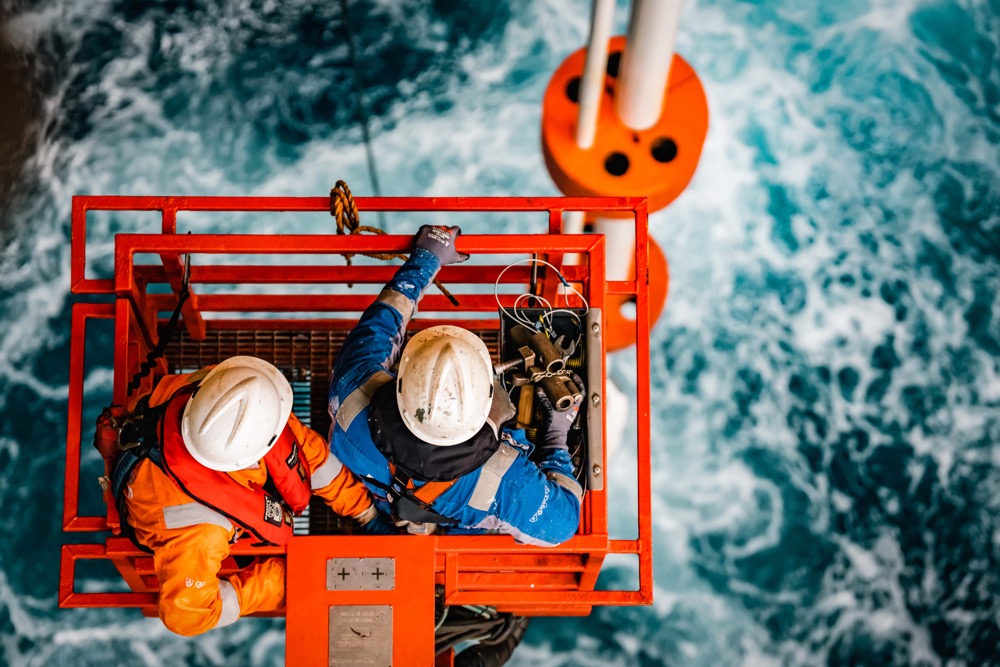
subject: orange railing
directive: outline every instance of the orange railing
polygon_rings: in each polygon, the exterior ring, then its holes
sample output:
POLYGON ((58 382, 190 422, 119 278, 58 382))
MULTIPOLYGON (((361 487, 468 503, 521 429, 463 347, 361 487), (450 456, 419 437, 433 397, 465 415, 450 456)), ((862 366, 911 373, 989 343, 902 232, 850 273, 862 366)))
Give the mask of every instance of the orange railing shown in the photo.
MULTIPOLYGON (((450 214, 476 212, 547 215, 545 226, 536 233, 462 234, 459 249, 474 256, 471 263, 443 268, 439 276, 461 303, 457 308, 432 288, 421 302, 421 311, 438 313, 433 322, 415 318, 411 329, 459 316, 481 328, 499 327, 492 285, 509 262, 532 253, 555 264, 569 281, 577 284, 597 314, 611 294, 636 300, 637 417, 637 539, 609 539, 607 490, 603 482, 587 491, 578 535, 556 549, 517 545, 509 536, 381 537, 338 535, 294 537, 288 548, 261 549, 236 544, 233 555, 283 555, 300 563, 288 572, 288 618, 288 652, 308 661, 322 653, 309 623, 323 622, 323 610, 332 605, 353 603, 407 605, 426 611, 431 602, 416 599, 443 584, 447 603, 485 605, 529 615, 586 615, 592 606, 649 604, 652 599, 652 542, 650 509, 649 337, 646 204, 643 198, 357 198, 357 206, 363 211, 438 212, 446 224, 450 214), (603 235, 560 235, 563 211, 632 212, 636 231, 635 280, 606 281, 603 235), (397 559, 397 582, 405 574, 415 582, 390 591, 335 595, 324 587, 323 560, 326 553, 391 556, 397 559), (594 590, 607 554, 635 554, 638 558, 637 590, 594 590), (504 257, 502 264, 476 263, 476 255, 492 257, 504 257), (568 254, 580 256, 577 264, 563 262, 568 254)), ((82 424, 86 325, 95 318, 114 321, 113 402, 125 404, 128 381, 157 340, 163 314, 173 310, 181 284, 185 253, 197 256, 189 270, 192 296, 182 310, 186 335, 194 341, 221 329, 349 329, 374 294, 354 294, 340 286, 357 283, 377 286, 391 278, 394 266, 336 266, 328 255, 407 252, 415 226, 405 234, 382 235, 177 233, 178 212, 328 212, 328 198, 134 197, 79 196, 72 201, 72 292, 110 297, 106 303, 78 303, 73 307, 64 518, 64 531, 106 533, 105 543, 63 546, 59 600, 62 607, 139 607, 152 614, 157 586, 150 559, 119 535, 119 521, 112 503, 104 515, 80 516, 81 441, 89 441, 90 424, 82 424), (87 278, 87 211, 160 211, 160 233, 120 233, 115 237, 113 278, 87 278), (91 558, 112 561, 132 593, 76 591, 76 562, 91 558), (312 256, 312 263, 258 265, 230 262, 249 256, 312 256), (315 285, 309 293, 274 294, 274 285, 315 285), (218 285, 239 286, 241 293, 202 293, 199 288, 218 285), (212 319, 226 313, 242 313, 241 319, 212 319), (152 263, 135 263, 149 257, 159 258, 152 263), (254 292, 254 286, 267 285, 270 289, 254 292), (225 255, 226 264, 211 259, 225 255)), ((562 298, 553 272, 518 265, 502 275, 502 286, 537 284, 552 302, 562 298)), ((604 414, 604 347, 597 335, 600 377, 589 387, 593 411, 604 414)), ((433 635, 432 619, 423 614, 406 631, 433 635)), ((167 358, 145 379, 140 393, 151 389, 155 376, 168 372, 167 358)), ((602 446, 590 462, 598 476, 608 465, 602 446)), ((500 301, 510 309, 516 295, 503 293, 500 301)))

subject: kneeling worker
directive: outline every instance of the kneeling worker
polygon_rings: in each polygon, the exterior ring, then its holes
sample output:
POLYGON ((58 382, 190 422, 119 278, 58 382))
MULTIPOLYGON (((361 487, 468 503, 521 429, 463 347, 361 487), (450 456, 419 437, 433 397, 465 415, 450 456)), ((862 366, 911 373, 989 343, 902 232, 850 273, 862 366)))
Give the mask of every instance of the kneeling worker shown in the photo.
POLYGON ((541 462, 536 465, 528 457, 533 448, 521 430, 507 427, 515 412, 508 396, 496 381, 487 345, 470 331, 454 326, 436 326, 415 334, 400 355, 401 342, 415 306, 441 266, 464 261, 469 257, 456 251, 455 244, 460 228, 423 227, 417 233, 412 253, 346 339, 333 372, 329 405, 333 419, 330 450, 369 485, 383 510, 387 505, 398 525, 408 524, 410 532, 444 531, 465 533, 502 532, 525 544, 553 546, 570 539, 579 525, 582 490, 574 477, 566 438, 579 408, 555 413, 547 400, 541 400, 547 415, 541 462), (398 375, 390 371, 399 360, 398 375))
POLYGON ((285 564, 282 558, 265 559, 222 579, 218 575, 222 561, 229 555, 229 545, 245 533, 257 543, 286 544, 292 535, 292 514, 305 510, 313 493, 320 496, 335 513, 358 520, 366 532, 384 532, 387 522, 379 517, 366 488, 329 451, 324 439, 291 414, 292 388, 275 366, 254 357, 238 356, 192 374, 163 377, 142 412, 146 437, 135 450, 126 450, 119 458, 112 485, 126 531, 131 527, 137 545, 152 552, 159 587, 158 612, 166 627, 181 635, 195 635, 233 622, 242 615, 278 609, 285 603, 285 564))

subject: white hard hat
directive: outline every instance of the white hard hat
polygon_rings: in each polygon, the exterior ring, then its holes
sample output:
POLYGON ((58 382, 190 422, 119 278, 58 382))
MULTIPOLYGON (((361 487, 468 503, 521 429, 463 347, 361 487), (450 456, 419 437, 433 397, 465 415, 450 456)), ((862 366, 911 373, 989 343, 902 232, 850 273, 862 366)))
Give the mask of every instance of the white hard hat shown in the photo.
POLYGON ((444 325, 429 328, 419 332, 410 339, 402 353, 397 383, 397 402, 403 422, 412 433, 422 440, 434 445, 449 446, 464 442, 476 434, 485 423, 491 407, 494 386, 492 361, 485 343, 470 331, 456 326, 444 325))
POLYGON ((207 468, 219 471, 233 471, 245 468, 259 461, 271 448, 286 424, 291 413, 293 394, 290 384, 275 366, 258 358, 246 356, 234 356, 220 363, 202 380, 197 391, 185 407, 182 422, 182 436, 187 449, 196 460, 207 468))

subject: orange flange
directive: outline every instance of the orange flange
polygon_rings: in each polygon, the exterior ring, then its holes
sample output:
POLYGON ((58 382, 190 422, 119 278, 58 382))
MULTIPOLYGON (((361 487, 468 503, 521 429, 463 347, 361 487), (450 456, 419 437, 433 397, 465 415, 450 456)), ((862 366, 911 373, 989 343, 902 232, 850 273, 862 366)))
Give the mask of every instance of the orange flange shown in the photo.
MULTIPOLYGON (((634 301, 630 296, 611 294, 605 297, 605 344, 608 352, 619 350, 634 345, 636 340, 635 315, 627 311, 634 301)), ((650 328, 657 321, 664 308, 669 288, 669 269, 664 253, 657 243, 650 237, 648 241, 648 282, 649 316, 650 328)), ((634 276, 634 262, 630 274, 634 276)))
POLYGON ((578 96, 586 49, 581 49, 571 54, 555 72, 544 96, 542 116, 542 145, 546 164, 553 179, 564 194, 571 196, 647 196, 650 212, 664 208, 684 190, 693 176, 702 150, 708 127, 708 106, 703 86, 697 74, 681 56, 675 54, 671 67, 663 111, 657 124, 647 130, 634 130, 624 125, 614 110, 613 95, 621 53, 625 45, 625 36, 615 36, 609 42, 609 56, 595 142, 591 149, 583 150, 576 144, 575 136, 578 113, 578 96))

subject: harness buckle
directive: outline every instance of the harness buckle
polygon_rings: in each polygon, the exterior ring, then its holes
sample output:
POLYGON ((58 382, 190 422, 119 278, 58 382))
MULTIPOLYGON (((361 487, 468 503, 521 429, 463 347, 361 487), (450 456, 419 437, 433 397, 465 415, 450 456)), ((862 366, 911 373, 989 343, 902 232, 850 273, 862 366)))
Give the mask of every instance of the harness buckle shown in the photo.
POLYGON ((118 431, 117 446, 120 451, 124 451, 138 447, 142 445, 147 434, 144 423, 145 415, 139 414, 130 414, 119 420, 116 429, 118 431))

